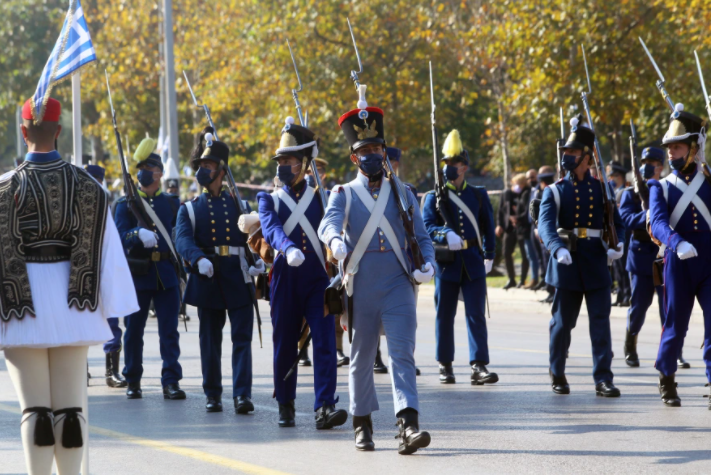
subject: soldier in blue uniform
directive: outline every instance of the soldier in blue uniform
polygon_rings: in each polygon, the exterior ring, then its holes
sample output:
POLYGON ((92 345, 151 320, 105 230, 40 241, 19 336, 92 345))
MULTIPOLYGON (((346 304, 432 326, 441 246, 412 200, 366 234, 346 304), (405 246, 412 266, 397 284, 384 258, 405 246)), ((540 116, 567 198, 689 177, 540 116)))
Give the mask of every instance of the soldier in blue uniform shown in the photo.
POLYGON ((452 261, 437 261, 435 283, 436 329, 436 358, 440 365, 440 382, 446 384, 456 383, 452 365, 454 358, 454 321, 460 292, 464 299, 469 345, 469 364, 471 368, 471 385, 480 385, 498 382, 498 374, 489 372, 486 367, 489 363, 488 340, 486 321, 486 274, 491 271, 495 254, 495 227, 492 207, 485 189, 467 184, 465 176, 469 163, 467 151, 463 147, 459 133, 455 128, 448 136, 443 148, 445 166, 443 171, 447 182, 449 216, 456 222, 451 224, 455 229, 447 227, 437 211, 437 202, 434 192, 429 192, 425 197, 423 208, 423 220, 434 243, 447 246, 455 254, 452 261))
POLYGON ((239 212, 231 196, 222 186, 228 164, 229 150, 227 145, 214 139, 212 127, 205 127, 198 139, 198 144, 193 154, 193 168, 197 169, 196 179, 204 191, 179 209, 176 228, 176 248, 190 271, 184 298, 185 303, 198 307, 201 364, 207 412, 221 412, 223 391, 221 365, 223 328, 228 314, 231 326, 233 399, 236 414, 246 414, 255 410, 251 399, 252 375, 252 357, 251 348, 254 315, 250 293, 254 292, 251 276, 256 276, 265 269, 263 261, 257 260, 257 267, 248 267, 245 256, 247 250, 246 235, 238 229, 239 212), (203 139, 207 143, 203 151, 203 139))
POLYGON ((678 407, 681 403, 676 387, 675 376, 678 364, 677 359, 683 345, 695 299, 699 302, 704 314, 705 333, 703 356, 706 366, 706 377, 711 384, 711 232, 711 187, 708 168, 704 160, 703 152, 706 139, 706 121, 683 110, 683 105, 677 104, 671 118, 670 126, 663 139, 672 172, 669 176, 661 180, 650 180, 650 206, 649 215, 652 236, 661 243, 664 255, 665 307, 663 331, 655 367, 660 373, 658 386, 663 404, 678 407))
POLYGON ((259 214, 264 238, 277 253, 272 269, 270 282, 274 351, 274 376, 275 394, 279 407, 279 427, 291 427, 295 425, 294 401, 296 396, 297 372, 283 381, 295 360, 303 319, 307 321, 312 337, 314 369, 315 417, 316 429, 330 429, 344 424, 349 416, 345 410, 334 408, 339 399, 335 396, 337 377, 337 365, 334 316, 330 314, 324 316, 324 292, 330 281, 326 269, 326 253, 316 233, 324 211, 314 188, 309 186, 305 179, 305 172, 318 153, 318 140, 310 129, 294 124, 293 117, 288 117, 282 130, 280 144, 272 160, 277 162, 277 175, 283 186, 272 194, 262 192, 258 194, 259 214))
POLYGON ((614 224, 620 244, 617 249, 607 249, 602 240, 604 217, 603 187, 608 185, 591 176, 589 169, 593 162, 594 132, 590 129, 579 125, 575 117, 571 122, 572 132, 563 148, 562 166, 568 172, 567 177, 546 188, 541 202, 538 226, 539 235, 551 255, 545 281, 556 288, 552 308, 552 318, 550 324, 550 371, 552 390, 559 394, 569 394, 570 390, 565 374, 565 364, 572 331, 576 323, 584 297, 587 306, 593 355, 593 375, 597 395, 605 397, 619 397, 620 393, 613 383, 613 374, 611 370, 612 344, 610 325, 611 295, 611 281, 607 260, 619 259, 623 255, 624 239, 624 227, 616 207, 614 207, 614 224))
POLYGON ((161 377, 164 399, 186 399, 185 391, 181 390, 178 383, 182 378, 182 368, 178 361, 180 354, 178 324, 178 315, 180 307, 179 277, 171 257, 171 235, 179 203, 178 197, 160 193, 163 165, 160 157, 154 152, 156 141, 148 138, 143 140, 134 153, 134 159, 137 163, 140 198, 144 201, 145 208, 155 213, 161 224, 151 223, 152 229, 140 228, 124 197, 117 202, 115 213, 115 221, 126 252, 141 310, 125 317, 125 332, 124 336, 125 364, 123 374, 128 382, 127 395, 129 399, 142 398, 141 381, 142 374, 143 339, 150 303, 154 302, 157 317, 161 356, 163 363, 161 377))
MULTIPOLYGON (((637 337, 644 323, 647 311, 652 303, 655 291, 658 297, 659 314, 662 327, 664 322, 664 286, 654 286, 653 272, 654 262, 659 251, 659 246, 653 242, 647 230, 647 210, 643 208, 639 193, 635 193, 634 187, 629 187, 622 192, 620 206, 620 214, 626 229, 630 245, 627 253, 626 270, 630 274, 631 288, 631 306, 628 313, 624 352, 626 365, 637 368, 640 364, 637 349, 637 337)), ((642 178, 646 181, 660 179, 664 166, 665 151, 658 147, 647 147, 642 152, 640 161, 642 178)), ((681 368, 690 368, 680 352, 678 363, 681 368)))

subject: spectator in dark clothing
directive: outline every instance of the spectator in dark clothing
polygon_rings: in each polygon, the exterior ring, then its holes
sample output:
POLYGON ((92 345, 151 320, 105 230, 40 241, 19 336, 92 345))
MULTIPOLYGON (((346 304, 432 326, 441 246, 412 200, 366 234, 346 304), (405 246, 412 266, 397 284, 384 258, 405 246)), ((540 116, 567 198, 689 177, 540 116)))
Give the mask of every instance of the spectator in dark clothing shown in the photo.
MULTIPOLYGON (((497 224, 496 233, 498 237, 503 237, 503 251, 507 273, 509 279, 503 289, 507 289, 517 286, 513 257, 514 249, 518 243, 522 258, 521 271, 521 280, 518 287, 522 287, 528 274, 529 262, 526 254, 525 241, 530 233, 530 224, 527 217, 528 213, 528 202, 522 205, 524 210, 519 209, 522 193, 527 186, 525 174, 518 174, 512 180, 510 189, 504 190, 501 199, 497 216, 497 224)), ((530 197, 530 189, 529 187, 527 196, 530 197)))
MULTIPOLYGON (((628 272, 626 270, 627 254, 631 233, 626 235, 626 240, 624 248, 624 254, 621 259, 612 261, 612 270, 613 278, 617 285, 617 297, 616 302, 612 305, 626 307, 630 306, 631 290, 631 284, 628 272)), ((622 193, 626 188, 626 174, 629 171, 617 162, 611 162, 608 166, 609 182, 616 204, 619 208, 622 193)))

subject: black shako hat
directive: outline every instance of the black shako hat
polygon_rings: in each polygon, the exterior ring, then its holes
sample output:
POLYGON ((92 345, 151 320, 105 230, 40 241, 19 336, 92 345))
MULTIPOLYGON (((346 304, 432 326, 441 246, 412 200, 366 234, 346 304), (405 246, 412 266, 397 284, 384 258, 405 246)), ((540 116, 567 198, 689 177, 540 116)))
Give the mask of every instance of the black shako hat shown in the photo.
POLYGON ((680 103, 676 103, 675 109, 670 118, 670 125, 662 140, 662 145, 668 145, 672 143, 681 142, 691 145, 693 142, 698 144, 698 138, 702 130, 706 126, 706 121, 699 117, 690 113, 684 111, 684 106, 680 103))
POLYGON ((226 144, 215 139, 212 133, 207 133, 205 136, 206 146, 199 160, 211 160, 218 163, 223 162, 227 165, 229 157, 229 148, 226 144))
POLYGON ((561 148, 562 150, 571 149, 579 149, 585 152, 591 152, 594 150, 595 138, 595 133, 587 127, 579 125, 579 119, 576 117, 570 120, 571 129, 571 133, 566 142, 561 148))
POLYGON ((317 157, 319 140, 315 133, 309 129, 300 125, 296 125, 293 117, 290 116, 286 118, 284 127, 282 129, 280 143, 272 160, 276 160, 281 157, 292 156, 301 159, 305 157, 309 160, 317 157))
POLYGON ((355 109, 346 113, 339 118, 338 123, 342 130, 351 148, 352 152, 367 144, 380 144, 385 146, 386 142, 384 138, 384 124, 383 126, 384 113, 380 108, 372 107, 367 107, 364 109, 355 109))

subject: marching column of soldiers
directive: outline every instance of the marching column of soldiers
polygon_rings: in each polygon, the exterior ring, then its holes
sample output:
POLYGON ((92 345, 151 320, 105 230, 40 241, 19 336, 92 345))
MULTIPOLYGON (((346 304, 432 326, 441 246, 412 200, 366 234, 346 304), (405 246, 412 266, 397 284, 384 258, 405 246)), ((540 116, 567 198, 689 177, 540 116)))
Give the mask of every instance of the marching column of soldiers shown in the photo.
MULTIPOLYGON (((487 274, 492 270, 496 246, 494 211, 486 189, 466 182, 470 160, 457 129, 448 134, 439 160, 433 116, 436 190, 425 193, 421 211, 413 186, 402 183, 395 172, 401 151, 387 146, 384 110, 366 104, 364 87, 355 79, 359 94, 357 107, 338 118, 356 177, 326 192, 317 133, 287 116, 273 160, 279 185, 272 193, 258 193, 255 213, 238 195, 229 167, 230 148, 218 139, 212 119, 198 136, 190 164, 203 193, 181 205, 177 196, 160 191, 164 167, 153 140, 144 139, 134 153, 137 187, 128 172, 118 136, 126 192, 111 214, 100 166, 79 168, 66 163, 56 150, 61 105, 53 98, 39 111, 29 99, 24 105, 22 132, 29 149, 24 163, 0 178, 0 207, 20 234, 2 228, 0 272, 19 292, 0 295, 2 326, 0 343, 23 410, 22 439, 30 472, 50 471, 55 459, 60 473, 78 472, 88 422, 81 409, 86 403, 86 355, 88 346, 105 343, 107 385, 126 389, 127 399, 142 399, 144 332, 151 302, 157 318, 162 363, 161 378, 164 399, 184 399, 178 327, 181 304, 198 308, 201 367, 207 412, 223 412, 221 358, 223 329, 229 317, 232 346, 232 395, 236 414, 252 413, 252 338, 256 316, 261 342, 261 325, 256 300, 258 295, 271 301, 274 391, 280 427, 294 427, 298 364, 313 354, 315 427, 322 431, 346 424, 350 412, 356 450, 374 451, 372 414, 379 409, 373 373, 380 368, 380 339, 385 335, 400 454, 409 455, 431 444, 431 434, 421 429, 415 353, 418 287, 435 279, 436 353, 441 384, 454 384, 454 323, 459 299, 464 302, 472 385, 495 384, 500 376, 489 371, 487 274), (349 411, 337 408, 337 367, 348 365, 349 411), (46 217, 58 199, 65 215, 46 217), (118 317, 124 317, 125 329, 122 346, 118 317), (350 356, 343 353, 344 334, 350 342, 350 356), (120 350, 124 351, 124 367, 119 373, 120 350)), ((633 149, 636 186, 622 190, 619 211, 612 198, 585 94, 582 95, 589 122, 573 117, 569 136, 559 144, 559 180, 553 184, 552 168, 541 168, 542 191, 532 203, 531 216, 548 260, 545 281, 552 291, 549 352, 551 390, 558 395, 571 393, 565 370, 572 333, 585 299, 593 354, 593 382, 598 397, 621 397, 613 382, 610 263, 628 256, 622 265, 631 276, 631 300, 624 341, 624 360, 631 368, 641 365, 636 341, 656 293, 663 332, 656 361, 661 399, 666 406, 681 406, 674 375, 684 362, 682 349, 695 299, 704 311, 705 334, 703 351, 707 381, 711 381, 711 173, 705 161, 706 121, 675 104, 661 147, 646 147, 638 163, 633 149), (673 172, 661 178, 667 161, 673 172)))

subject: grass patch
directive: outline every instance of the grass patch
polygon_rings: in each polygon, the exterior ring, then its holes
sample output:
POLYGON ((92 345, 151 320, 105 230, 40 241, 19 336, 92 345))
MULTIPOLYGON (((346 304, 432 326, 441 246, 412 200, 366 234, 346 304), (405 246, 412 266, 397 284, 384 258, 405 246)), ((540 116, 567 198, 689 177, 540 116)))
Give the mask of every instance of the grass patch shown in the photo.
POLYGON ((487 284, 488 287, 497 288, 501 288, 505 285, 508 280, 509 279, 505 276, 497 276, 493 277, 488 277, 486 278, 487 284))

